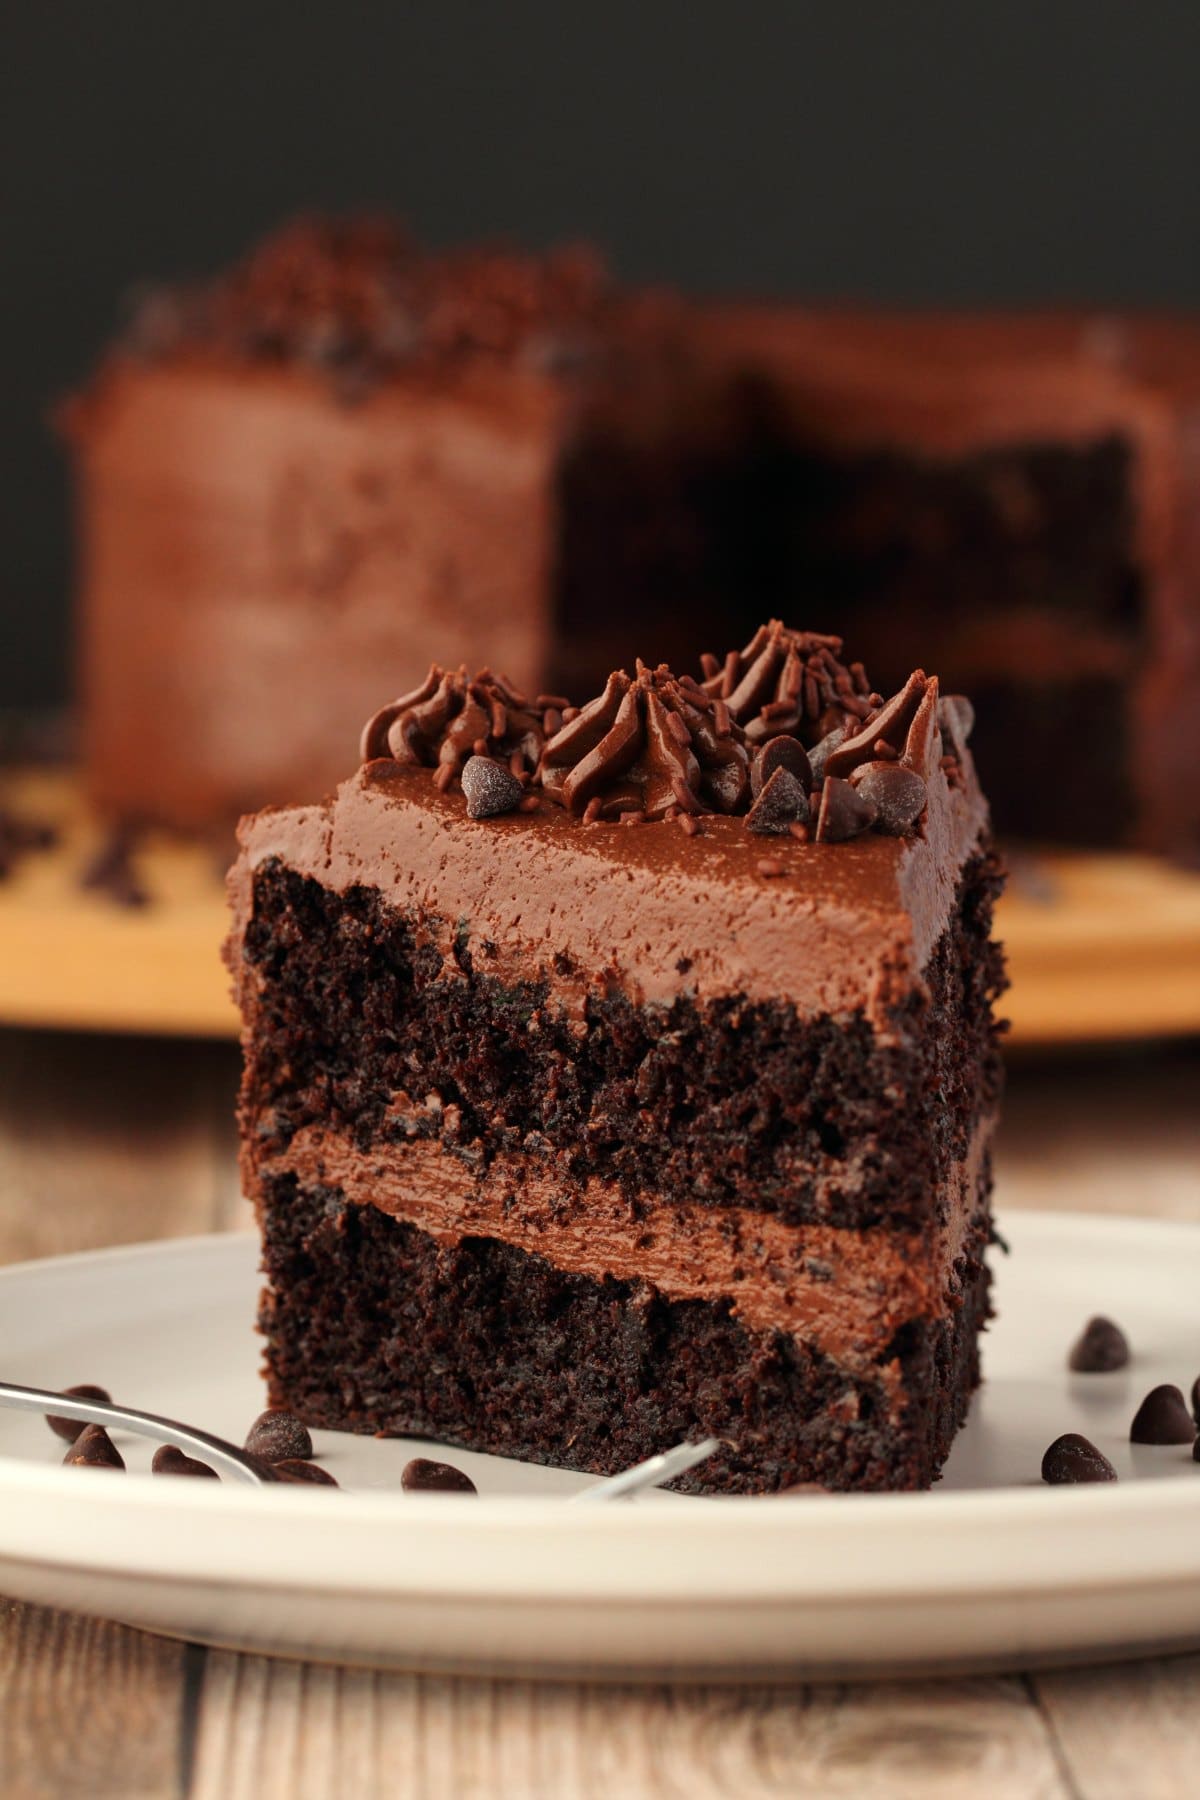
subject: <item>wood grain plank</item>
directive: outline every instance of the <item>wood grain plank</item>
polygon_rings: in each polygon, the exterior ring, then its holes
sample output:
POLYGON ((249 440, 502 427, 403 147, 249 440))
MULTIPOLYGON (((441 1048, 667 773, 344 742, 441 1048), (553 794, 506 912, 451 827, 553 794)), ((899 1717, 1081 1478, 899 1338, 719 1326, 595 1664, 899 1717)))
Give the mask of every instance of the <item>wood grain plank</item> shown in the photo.
POLYGON ((10 1800, 171 1800, 181 1795, 184 1647, 103 1621, 0 1601, 0 1792, 10 1800))
POLYGON ((1046 1717, 1080 1800, 1191 1800, 1200 1784, 1196 1761, 1200 1752, 1200 1655, 1044 1674, 1031 1677, 1032 1689, 1046 1717))
POLYGON ((231 1115, 237 1058, 225 1047, 132 1039, 105 1042, 79 1036, 0 1031, 0 1262, 213 1229, 230 1214, 231 1115))
POLYGON ((800 1793, 858 1800, 978 1800, 1067 1800, 1051 1734, 1021 1681, 1013 1679, 821 1688, 647 1687, 450 1680, 289 1665, 260 1658, 210 1656, 201 1703, 191 1800, 378 1800, 391 1795, 479 1800, 499 1794, 530 1800, 655 1800, 675 1795, 693 1800, 757 1800, 800 1793))

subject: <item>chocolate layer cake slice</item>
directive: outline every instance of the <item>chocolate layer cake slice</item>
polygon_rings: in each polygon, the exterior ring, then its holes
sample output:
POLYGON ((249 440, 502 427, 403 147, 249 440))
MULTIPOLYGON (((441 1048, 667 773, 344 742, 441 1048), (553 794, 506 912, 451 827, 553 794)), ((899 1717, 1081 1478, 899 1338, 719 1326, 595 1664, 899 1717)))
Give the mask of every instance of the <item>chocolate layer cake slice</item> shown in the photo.
POLYGON ((243 1170, 264 1234, 263 1326, 271 1399, 320 1427, 415 1436, 583 1470, 608 1472, 696 1433, 717 1435, 724 1449, 686 1479, 696 1489, 762 1493, 813 1480, 838 1489, 918 1488, 935 1478, 979 1378, 977 1338, 988 1312, 989 1150, 1000 1084, 992 1001, 1003 983, 989 918, 1000 879, 969 751, 970 706, 919 671, 885 701, 832 639, 771 626, 722 661, 706 657, 694 678, 637 664, 581 709, 521 697, 495 676, 439 671, 368 724, 362 766, 325 805, 264 812, 242 822, 229 958, 244 1016, 243 1170))

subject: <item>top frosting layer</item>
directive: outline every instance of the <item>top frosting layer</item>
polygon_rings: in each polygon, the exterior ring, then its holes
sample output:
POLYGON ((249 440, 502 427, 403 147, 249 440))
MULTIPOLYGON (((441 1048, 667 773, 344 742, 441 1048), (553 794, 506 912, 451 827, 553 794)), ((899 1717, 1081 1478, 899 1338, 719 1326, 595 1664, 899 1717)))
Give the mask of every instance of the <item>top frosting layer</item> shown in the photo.
POLYGON ((224 274, 209 281, 154 288, 136 297, 124 345, 136 354, 160 359, 190 348, 215 349, 243 361, 309 364, 343 380, 378 381, 403 371, 450 366, 466 359, 501 363, 521 360, 550 372, 561 372, 587 359, 620 302, 601 260, 588 248, 568 248, 534 256, 491 247, 428 253, 396 221, 386 218, 316 218, 300 219, 271 236, 224 274))

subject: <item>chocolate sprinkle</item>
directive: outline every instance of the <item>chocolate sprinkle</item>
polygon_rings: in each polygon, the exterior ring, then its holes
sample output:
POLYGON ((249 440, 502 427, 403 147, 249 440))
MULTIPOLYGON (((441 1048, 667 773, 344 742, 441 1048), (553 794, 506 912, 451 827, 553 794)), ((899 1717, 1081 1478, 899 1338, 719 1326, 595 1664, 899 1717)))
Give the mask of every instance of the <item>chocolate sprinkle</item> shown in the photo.
POLYGON ((244 1441, 246 1451, 266 1462, 274 1464, 286 1459, 308 1459, 314 1454, 310 1431, 298 1417, 286 1409, 271 1408, 260 1414, 251 1427, 244 1441))
POLYGON ((793 823, 806 823, 809 817, 809 806, 806 792, 797 777, 784 766, 777 766, 766 782, 746 817, 746 828, 753 833, 764 835, 788 835, 793 823))
POLYGON ((175 1445, 162 1445, 155 1451, 151 1465, 153 1474, 218 1479, 217 1472, 205 1463, 189 1456, 175 1445))
POLYGON ((460 775, 463 765, 475 754, 507 765, 514 775, 531 774, 537 767, 546 739, 546 713, 558 713, 557 696, 540 696, 532 703, 502 676, 485 668, 469 679, 465 667, 449 671, 433 663, 422 685, 381 708, 366 724, 359 743, 363 763, 386 758, 405 766, 426 767, 435 770, 435 784, 444 792, 460 775))
POLYGON ((876 809, 869 799, 862 797, 850 783, 835 776, 827 776, 822 786, 815 835, 816 843, 834 843, 849 840, 867 831, 876 819, 876 809))
POLYGON ((1048 1447, 1042 1459, 1041 1476, 1044 1482, 1054 1485, 1061 1484, 1117 1481, 1118 1477, 1114 1466, 1104 1454, 1086 1438, 1072 1431, 1061 1436, 1048 1447))
POLYGON ((1088 1322, 1069 1352, 1068 1365, 1072 1371, 1082 1373, 1108 1373, 1125 1367, 1130 1359, 1129 1344, 1123 1332, 1113 1321, 1103 1316, 1093 1316, 1088 1322))
POLYGON ((510 812, 523 803, 524 791, 521 781, 505 766, 481 755, 472 755, 462 769, 461 780, 468 816, 473 819, 489 818, 510 812))
POLYGON ((124 1460, 102 1426, 91 1423, 85 1427, 66 1453, 63 1460, 66 1466, 88 1467, 121 1470, 125 1468, 124 1460))
POLYGON ((1130 1442, 1148 1445, 1164 1445, 1192 1443, 1196 1436, 1196 1427, 1179 1388, 1172 1384, 1159 1384, 1148 1393, 1137 1410, 1130 1427, 1130 1442))
POLYGON ((450 1464, 418 1457, 407 1463, 401 1474, 401 1486, 406 1491, 432 1491, 452 1493, 477 1493, 477 1487, 466 1474, 450 1464))
MULTIPOLYGON (((47 1414, 46 1423, 55 1434, 69 1443, 74 1443, 87 1428, 83 1422, 47 1414)), ((64 1396, 107 1403, 111 1403, 111 1395, 102 1387, 84 1382, 61 1390, 64 1396)))

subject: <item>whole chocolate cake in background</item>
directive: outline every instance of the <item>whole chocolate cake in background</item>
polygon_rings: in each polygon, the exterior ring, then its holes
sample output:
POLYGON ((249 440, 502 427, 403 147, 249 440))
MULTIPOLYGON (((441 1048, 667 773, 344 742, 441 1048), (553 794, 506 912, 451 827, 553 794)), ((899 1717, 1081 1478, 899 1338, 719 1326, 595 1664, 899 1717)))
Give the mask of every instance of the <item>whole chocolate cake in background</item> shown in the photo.
POLYGON ((835 638, 769 624, 727 656, 619 667, 583 707, 521 693, 500 675, 439 667, 367 722, 361 767, 324 804, 267 810, 242 822, 227 957, 243 1015, 242 1170, 263 1231, 263 1327, 271 1400, 326 1428, 411 1435, 581 1470, 612 1471, 687 1437, 716 1435, 723 1448, 685 1480, 694 1490, 763 1493, 810 1481, 843 1490, 923 1487, 937 1475, 979 1379, 978 1335, 988 1314, 989 1152, 1001 1086, 992 1003, 1004 980, 989 921, 1000 878, 970 751, 971 705, 917 669, 886 699, 835 638))
POLYGON ((114 813, 197 826, 279 797, 317 798, 344 769, 346 719, 369 710, 381 668, 486 659, 529 691, 591 692, 635 640, 649 663, 681 665, 693 641, 745 641, 762 611, 815 611, 861 648, 885 688, 903 681, 912 642, 977 699, 976 749, 1001 831, 1065 842, 1144 845, 1188 860, 1200 851, 1200 469, 1200 330, 1186 322, 1086 317, 904 317, 696 303, 617 288, 587 252, 525 258, 479 250, 427 255, 391 224, 313 221, 290 227, 218 281, 146 296, 127 334, 65 416, 77 468, 83 740, 92 795, 114 813))

